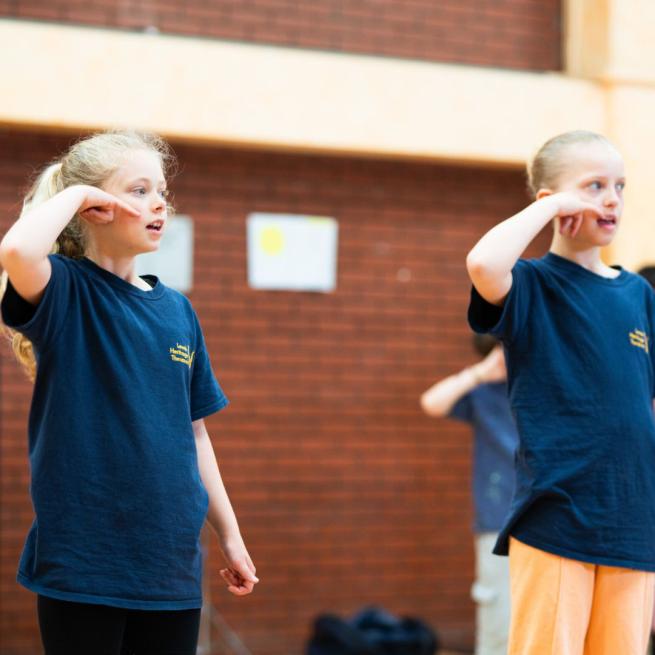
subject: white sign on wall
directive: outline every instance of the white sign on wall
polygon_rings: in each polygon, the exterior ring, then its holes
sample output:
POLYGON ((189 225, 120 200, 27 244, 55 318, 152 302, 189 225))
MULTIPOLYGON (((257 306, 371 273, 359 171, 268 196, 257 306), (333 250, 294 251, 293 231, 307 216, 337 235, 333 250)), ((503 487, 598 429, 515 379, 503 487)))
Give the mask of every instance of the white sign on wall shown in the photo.
POLYGON ((175 215, 169 219, 158 250, 153 252, 141 254, 136 259, 136 270, 138 275, 154 274, 166 285, 184 293, 189 292, 193 285, 193 221, 189 216, 175 215))
POLYGON ((247 219, 248 281, 251 287, 257 289, 267 289, 328 292, 336 289, 338 225, 336 220, 332 218, 297 215, 265 213, 251 213, 247 219))

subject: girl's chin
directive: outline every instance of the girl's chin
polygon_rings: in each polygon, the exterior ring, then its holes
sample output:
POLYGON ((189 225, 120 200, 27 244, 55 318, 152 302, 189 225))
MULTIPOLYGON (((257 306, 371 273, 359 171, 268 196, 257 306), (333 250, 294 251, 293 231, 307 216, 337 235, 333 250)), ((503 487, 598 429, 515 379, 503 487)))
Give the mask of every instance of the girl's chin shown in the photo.
POLYGON ((603 246, 608 245, 613 241, 616 235, 616 230, 599 235, 596 240, 598 241, 599 245, 603 246))
POLYGON ((592 245, 595 247, 603 248, 608 246, 612 243, 613 239, 613 237, 609 237, 611 238, 599 239, 595 240, 595 241, 592 245))
POLYGON ((160 247, 160 241, 158 240, 156 241, 152 241, 144 245, 139 248, 139 254, 143 254, 158 251, 160 247))

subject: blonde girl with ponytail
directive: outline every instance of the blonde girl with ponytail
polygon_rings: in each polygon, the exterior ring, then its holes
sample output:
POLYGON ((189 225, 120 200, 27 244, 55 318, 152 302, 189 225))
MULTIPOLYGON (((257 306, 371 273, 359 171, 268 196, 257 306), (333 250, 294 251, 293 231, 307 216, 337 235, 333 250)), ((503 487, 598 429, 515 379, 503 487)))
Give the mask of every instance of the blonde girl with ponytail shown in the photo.
POLYGON ((195 654, 202 597, 199 533, 206 518, 216 532, 227 564, 220 574, 234 595, 249 594, 258 580, 222 481, 204 419, 228 404, 214 375, 198 320, 188 300, 153 277, 136 275, 135 257, 158 248, 169 218, 167 178, 175 158, 166 143, 157 136, 114 131, 85 138, 42 172, 27 196, 20 216, 0 242, 0 263, 3 269, 1 317, 12 338, 14 353, 35 383, 28 427, 32 501, 36 513, 19 563, 18 582, 36 593, 41 633, 46 655, 107 654, 195 654))

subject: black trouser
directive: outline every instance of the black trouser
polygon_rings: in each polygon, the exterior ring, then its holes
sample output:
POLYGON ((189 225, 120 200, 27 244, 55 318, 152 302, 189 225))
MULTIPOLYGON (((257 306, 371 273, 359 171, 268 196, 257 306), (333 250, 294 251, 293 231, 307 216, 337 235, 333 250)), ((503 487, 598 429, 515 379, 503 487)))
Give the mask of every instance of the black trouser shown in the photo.
POLYGON ((125 609, 106 606, 57 600, 39 595, 37 603, 41 636, 46 655, 196 655, 200 616, 200 609, 166 611, 125 609))

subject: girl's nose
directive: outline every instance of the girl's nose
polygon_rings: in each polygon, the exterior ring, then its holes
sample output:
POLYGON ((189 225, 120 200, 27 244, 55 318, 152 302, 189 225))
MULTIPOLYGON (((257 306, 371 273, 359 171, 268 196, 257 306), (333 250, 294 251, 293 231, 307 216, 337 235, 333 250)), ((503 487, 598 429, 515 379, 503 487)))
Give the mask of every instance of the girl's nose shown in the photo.
POLYGON ((154 212, 159 212, 163 211, 166 207, 166 203, 164 199, 157 195, 153 203, 152 210, 154 212))
POLYGON ((619 201, 619 197, 615 189, 609 188, 604 200, 604 204, 607 206, 613 206, 617 205, 619 201))

